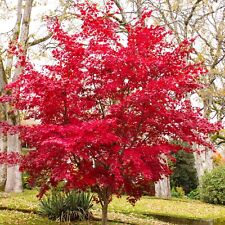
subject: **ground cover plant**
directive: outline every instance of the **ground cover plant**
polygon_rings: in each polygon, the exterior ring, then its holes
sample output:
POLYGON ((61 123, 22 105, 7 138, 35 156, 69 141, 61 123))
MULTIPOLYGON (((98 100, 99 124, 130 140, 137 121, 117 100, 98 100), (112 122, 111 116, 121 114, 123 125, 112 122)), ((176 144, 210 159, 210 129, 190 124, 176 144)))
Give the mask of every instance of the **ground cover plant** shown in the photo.
POLYGON ((186 99, 187 94, 201 87, 198 83, 198 77, 206 73, 205 69, 200 65, 187 60, 192 52, 191 41, 185 40, 177 46, 173 44, 171 33, 160 26, 152 26, 147 23, 151 12, 146 11, 131 24, 126 24, 124 36, 119 33, 120 25, 117 21, 112 19, 119 13, 114 11, 114 3, 109 0, 105 11, 101 11, 97 6, 85 1, 85 3, 77 3, 74 7, 77 18, 81 25, 80 29, 72 34, 65 32, 57 19, 49 21, 49 28, 59 46, 51 52, 55 60, 53 65, 46 65, 37 71, 33 65, 22 57, 20 62, 24 67, 22 74, 15 82, 7 86, 7 93, 11 94, 1 101, 10 101, 11 105, 17 109, 26 112, 27 117, 38 120, 39 124, 32 126, 18 127, 22 139, 32 150, 23 159, 20 167, 30 175, 30 182, 41 186, 40 196, 44 194, 47 190, 63 182, 67 191, 76 189, 83 190, 90 189, 98 195, 96 201, 100 203, 102 208, 102 224, 106 224, 108 206, 114 194, 119 196, 125 192, 130 203, 134 204, 143 194, 148 192, 152 183, 159 180, 163 174, 168 176, 171 172, 166 163, 165 159, 178 150, 192 151, 194 144, 212 147, 207 141, 208 134, 217 130, 219 126, 213 125, 203 118, 198 110, 192 108, 190 101, 186 99))

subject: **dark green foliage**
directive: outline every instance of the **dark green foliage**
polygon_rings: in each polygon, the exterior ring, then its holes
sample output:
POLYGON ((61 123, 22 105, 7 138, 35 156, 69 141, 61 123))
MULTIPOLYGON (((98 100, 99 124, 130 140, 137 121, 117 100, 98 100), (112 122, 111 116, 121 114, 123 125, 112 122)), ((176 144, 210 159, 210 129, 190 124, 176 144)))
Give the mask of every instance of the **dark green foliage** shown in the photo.
POLYGON ((225 205, 225 166, 223 165, 217 167, 210 172, 206 172, 202 178, 202 182, 200 190, 201 199, 206 202, 216 204, 220 204, 225 205))
POLYGON ((184 151, 180 151, 175 154, 176 162, 172 165, 173 173, 171 176, 171 187, 182 187, 186 194, 187 194, 194 189, 196 189, 198 185, 197 173, 195 168, 194 165, 194 157, 192 153, 188 153, 184 151))
POLYGON ((65 193, 60 191, 53 191, 52 193, 40 201, 40 203, 41 213, 46 216, 48 216, 49 219, 63 221, 67 221, 82 220, 89 219, 91 215, 90 210, 92 207, 92 194, 88 193, 80 192, 73 191, 65 193))
POLYGON ((191 199, 198 200, 200 200, 200 193, 199 188, 197 188, 188 193, 187 197, 191 199))

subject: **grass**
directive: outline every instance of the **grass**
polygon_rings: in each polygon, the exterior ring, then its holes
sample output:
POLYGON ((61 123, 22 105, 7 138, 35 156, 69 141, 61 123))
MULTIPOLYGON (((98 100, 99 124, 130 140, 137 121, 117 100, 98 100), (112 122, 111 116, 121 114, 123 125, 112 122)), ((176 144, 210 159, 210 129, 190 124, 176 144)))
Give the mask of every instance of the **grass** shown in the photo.
MULTIPOLYGON (((125 195, 121 199, 114 198, 109 207, 109 219, 113 221, 109 223, 110 225, 117 224, 121 224, 120 222, 127 224, 150 225, 150 224, 161 225, 169 224, 170 223, 161 222, 150 217, 152 215, 162 215, 182 218, 205 219, 225 218, 225 206, 213 205, 186 199, 179 199, 164 200, 145 196, 139 201, 138 201, 134 207, 127 203, 125 195)), ((22 225, 40 225, 44 224, 46 225, 69 224, 67 223, 61 223, 49 220, 37 214, 39 205, 37 197, 37 190, 26 190, 25 192, 18 194, 10 194, 0 193, 0 208, 5 210, 0 210, 0 224, 9 225, 19 224, 22 225)), ((101 216, 101 211, 99 205, 94 205, 93 216, 100 218, 101 216)), ((72 224, 83 225, 88 224, 87 222, 77 222, 72 224)), ((89 224, 94 225, 101 224, 97 221, 92 221, 89 224)))
POLYGON ((12 193, 8 194, 3 192, 0 192, 0 208, 2 208, 6 207, 12 209, 19 210, 38 211, 38 205, 39 203, 37 197, 37 191, 35 190, 26 190, 22 193, 12 193))
POLYGON ((130 213, 142 215, 149 215, 153 214, 158 215, 163 215, 183 218, 204 219, 213 219, 218 218, 225 217, 225 206, 214 205, 205 203, 199 201, 195 201, 186 199, 170 199, 170 200, 154 198, 145 196, 141 200, 136 203, 135 207, 128 204, 125 197, 118 199, 114 199, 109 207, 109 211, 120 212, 127 214, 130 213))
MULTIPOLYGON (((39 204, 38 200, 36 196, 38 191, 34 190, 26 190, 22 193, 13 193, 9 194, 0 192, 0 210, 0 224, 9 225, 17 225, 15 224, 24 225, 43 225, 41 224, 50 225, 67 225, 68 223, 60 223, 56 221, 51 221, 47 218, 38 215, 39 204)), ((136 216, 131 214, 129 215, 111 211, 113 212, 109 212, 109 218, 110 220, 109 225, 124 224, 129 224, 150 225, 161 225, 167 224, 151 218, 141 218, 141 216, 136 216)), ((98 221, 91 221, 90 223, 86 222, 80 222, 70 223, 75 225, 88 225, 86 224, 94 225, 98 225, 102 223, 98 221)), ((99 207, 95 206, 93 212, 94 217, 101 218, 101 211, 99 207)))
POLYGON ((2 210, 0 212, 0 224, 9 225, 39 225, 43 224, 48 225, 55 225, 56 223, 38 215, 36 215, 32 213, 24 213, 16 211, 2 210))

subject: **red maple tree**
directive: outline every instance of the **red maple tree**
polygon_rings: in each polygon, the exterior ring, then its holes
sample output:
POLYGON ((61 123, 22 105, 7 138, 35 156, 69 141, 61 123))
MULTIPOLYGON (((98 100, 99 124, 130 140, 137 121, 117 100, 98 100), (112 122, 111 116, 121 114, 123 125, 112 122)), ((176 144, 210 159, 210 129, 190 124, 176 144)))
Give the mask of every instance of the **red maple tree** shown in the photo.
POLYGON ((148 191, 152 183, 159 180, 162 175, 169 175, 170 171, 162 158, 184 147, 174 143, 185 143, 185 150, 191 150, 194 144, 212 147, 206 140, 210 132, 213 132, 219 128, 202 117, 198 109, 193 109, 190 102, 187 98, 187 93, 191 93, 196 89, 201 87, 198 83, 198 77, 206 72, 202 66, 188 60, 192 50, 190 42, 186 40, 177 46, 172 42, 172 34, 160 26, 146 25, 146 20, 150 13, 144 13, 141 18, 131 25, 126 25, 126 35, 118 34, 119 26, 118 21, 113 21, 110 9, 103 13, 94 4, 76 4, 77 15, 82 22, 80 30, 70 34, 64 31, 62 27, 57 21, 51 22, 51 30, 54 34, 53 38, 59 43, 57 49, 53 50, 54 65, 47 65, 42 67, 41 71, 37 71, 30 63, 26 63, 23 73, 17 81, 7 87, 11 90, 12 104, 18 109, 26 112, 27 118, 31 118, 41 121, 38 125, 22 127, 21 132, 21 137, 33 150, 26 155, 22 164, 21 168, 29 173, 33 182, 41 181, 42 187, 42 193, 49 188, 63 182, 66 189, 90 189, 98 194, 99 201, 102 207, 104 225, 107 220, 107 208, 113 194, 120 195, 125 192, 132 203, 148 191))

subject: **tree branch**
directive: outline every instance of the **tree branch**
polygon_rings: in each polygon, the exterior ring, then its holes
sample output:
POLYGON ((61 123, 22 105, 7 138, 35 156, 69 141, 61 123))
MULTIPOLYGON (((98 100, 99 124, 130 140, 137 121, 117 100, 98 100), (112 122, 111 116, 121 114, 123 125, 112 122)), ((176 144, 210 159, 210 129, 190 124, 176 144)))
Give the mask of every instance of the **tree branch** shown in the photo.
POLYGON ((184 22, 186 29, 190 21, 193 16, 194 12, 198 5, 202 0, 197 0, 193 6, 190 13, 188 17, 184 22))
POLYGON ((1 52, 0 55, 0 94, 1 92, 4 88, 7 83, 6 75, 5 72, 3 62, 1 55, 1 52))
POLYGON ((41 43, 46 41, 47 40, 52 37, 53 33, 52 32, 50 33, 44 37, 40 38, 28 43, 29 48, 31 46, 37 45, 41 43))
POLYGON ((126 18, 125 13, 119 1, 120 0, 113 0, 113 1, 119 10, 121 15, 123 24, 127 24, 127 22, 126 18))

